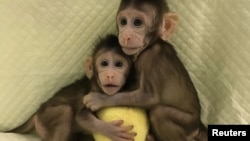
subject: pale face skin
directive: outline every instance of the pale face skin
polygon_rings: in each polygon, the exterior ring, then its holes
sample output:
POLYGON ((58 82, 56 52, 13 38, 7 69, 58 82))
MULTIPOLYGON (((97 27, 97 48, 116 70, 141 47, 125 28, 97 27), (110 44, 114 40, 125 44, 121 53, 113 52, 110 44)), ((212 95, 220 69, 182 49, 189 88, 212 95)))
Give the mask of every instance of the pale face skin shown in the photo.
POLYGON ((141 52, 143 50, 148 46, 150 41, 152 37, 153 36, 149 34, 153 31, 156 30, 156 35, 152 35, 154 36, 159 36, 162 40, 167 41, 168 41, 171 36, 174 32, 178 21, 178 15, 175 14, 170 12, 164 14, 163 21, 159 21, 161 22, 161 26, 154 30, 156 13, 155 8, 150 5, 146 4, 145 4, 143 5, 142 5, 140 10, 136 9, 132 7, 128 7, 118 13, 116 21, 119 32, 118 33, 119 42, 122 47, 123 52, 128 55, 134 55, 135 57, 139 55, 141 52))
MULTIPOLYGON (((150 13, 148 12, 146 13, 135 9, 130 7, 131 8, 127 8, 124 10, 120 11, 118 15, 117 16, 117 22, 119 33, 118 38, 119 36, 119 43, 120 43, 125 54, 130 55, 135 55, 140 53, 148 44, 148 40, 145 35, 149 32, 149 28, 151 25, 151 20, 154 12, 151 11, 150 13)), ((149 9, 150 7, 145 5, 145 9, 149 9)))
POLYGON ((98 83, 101 88, 104 92, 104 93, 108 95, 112 95, 118 92, 124 84, 126 80, 126 78, 128 74, 129 69, 129 65, 126 59, 116 53, 109 51, 108 52, 102 53, 98 58, 95 65, 96 65, 97 71, 99 75, 98 83))

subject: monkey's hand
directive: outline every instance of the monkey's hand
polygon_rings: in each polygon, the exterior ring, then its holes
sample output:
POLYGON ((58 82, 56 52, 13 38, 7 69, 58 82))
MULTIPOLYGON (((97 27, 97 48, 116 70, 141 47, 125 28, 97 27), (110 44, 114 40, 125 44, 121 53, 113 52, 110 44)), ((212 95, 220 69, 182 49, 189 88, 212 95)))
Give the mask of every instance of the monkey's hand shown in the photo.
POLYGON ((92 111, 96 111, 100 109, 106 107, 111 105, 108 105, 108 102, 106 102, 109 96, 104 94, 102 94, 95 92, 90 92, 90 93, 83 97, 83 103, 86 107, 87 108, 91 110, 92 111))
POLYGON ((131 131, 133 128, 133 126, 122 126, 123 122, 122 120, 116 120, 118 121, 113 121, 106 124, 107 127, 103 128, 105 129, 105 132, 103 134, 113 141, 133 141, 135 136, 136 136, 136 133, 135 132, 131 132, 131 131))

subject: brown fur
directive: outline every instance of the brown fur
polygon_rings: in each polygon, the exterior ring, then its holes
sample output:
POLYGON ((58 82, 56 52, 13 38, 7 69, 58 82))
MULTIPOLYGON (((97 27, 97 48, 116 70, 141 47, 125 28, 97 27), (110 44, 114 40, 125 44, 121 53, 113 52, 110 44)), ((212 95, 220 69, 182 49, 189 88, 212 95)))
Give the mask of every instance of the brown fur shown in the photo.
MULTIPOLYGON (((81 140, 88 141, 94 141, 93 136, 92 138, 91 133, 96 132, 105 135, 109 137, 113 140, 120 141, 130 141, 134 138, 134 133, 128 133, 132 128, 132 126, 125 127, 121 127, 122 121, 117 121, 106 123, 96 118, 97 117, 82 104, 82 97, 91 91, 96 91, 103 92, 97 82, 100 79, 97 71, 91 72, 91 71, 96 70, 95 62, 90 61, 88 65, 92 65, 91 68, 94 69, 87 73, 87 76, 85 76, 81 79, 65 87, 60 90, 50 99, 47 102, 43 103, 34 115, 22 125, 9 132, 26 133, 33 129, 35 129, 38 135, 45 141, 77 141, 81 140)), ((116 36, 112 35, 108 35, 107 37, 103 39, 99 42, 94 50, 93 55, 93 60, 97 60, 101 53, 107 52, 111 52, 118 55, 123 57, 127 61, 129 65, 125 73, 127 74, 131 65, 132 60, 122 52, 116 36)))
POLYGON ((123 15, 118 18, 119 41, 124 50, 135 57, 134 67, 135 67, 137 78, 136 83, 137 88, 133 91, 121 93, 108 98, 106 97, 101 97, 96 93, 91 93, 84 97, 84 102, 89 109, 93 110, 97 110, 103 107, 118 105, 125 105, 143 107, 148 109, 153 134, 156 141, 191 141, 195 140, 200 141, 207 141, 207 130, 201 120, 201 108, 197 92, 188 72, 182 62, 179 58, 174 48, 167 40, 173 33, 175 29, 177 17, 173 14, 171 14, 165 0, 122 0, 118 13, 119 16, 120 11, 123 15), (135 17, 139 19, 141 17, 132 14, 142 15, 143 13, 146 19, 142 17, 142 26, 131 25, 135 17), (147 43, 140 48, 143 50, 135 54, 128 49, 142 45, 137 42, 147 43), (127 20, 126 22, 120 23, 119 18, 127 20), (129 9, 127 14, 123 12, 127 9, 129 9), (132 41, 137 39, 143 39, 145 40, 132 41), (144 38, 133 38, 136 37, 141 37, 144 36, 144 38), (135 9, 134 13, 130 12, 135 9))

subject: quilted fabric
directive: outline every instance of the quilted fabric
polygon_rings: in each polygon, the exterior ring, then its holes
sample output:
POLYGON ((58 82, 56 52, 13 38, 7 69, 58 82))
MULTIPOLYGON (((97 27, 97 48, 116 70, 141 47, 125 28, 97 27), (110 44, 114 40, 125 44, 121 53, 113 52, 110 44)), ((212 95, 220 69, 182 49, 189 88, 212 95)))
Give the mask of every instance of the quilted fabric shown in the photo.
POLYGON ((173 43, 175 44, 179 54, 189 71, 198 90, 203 110, 203 120, 209 124, 250 124, 250 114, 249 110, 250 106, 250 94, 249 96, 250 88, 249 86, 250 82, 250 39, 249 41, 250 33, 250 0, 221 0, 199 1, 201 0, 183 1, 180 3, 173 0, 170 1, 172 9, 180 14, 180 22, 177 33, 173 39, 173 43))
POLYGON ((0 133, 0 140, 3 141, 41 141, 38 136, 29 134, 21 135, 23 134, 8 133, 0 133))
MULTIPOLYGON (((83 66, 86 56, 91 52, 91 48, 95 45, 97 39, 107 33, 116 33, 115 20, 115 16, 119 1, 115 0, 110 1, 98 0, 27 0, 23 1, 17 0, 0 0, 0 95, 0 131, 5 131, 13 128, 21 124, 26 120, 36 111, 40 104, 52 96, 56 91, 83 75, 83 66)), ((202 106, 202 120, 207 124, 243 124, 250 123, 250 97, 249 93, 250 75, 250 39, 250 0, 200 0, 184 1, 168 0, 172 10, 180 15, 180 21, 176 33, 171 41, 175 45, 178 52, 189 72, 199 93, 202 106)), ((8 134, 0 133, 0 141, 14 140, 22 137, 15 134, 8 134)), ((28 141, 32 136, 25 136, 23 140, 28 141)))
POLYGON ((88 55, 98 38, 108 32, 115 31, 115 15, 116 11, 113 7, 117 7, 118 2, 108 3, 104 1, 93 0, 89 1, 75 0, 70 1, 66 0, 51 1, 49 0, 36 1, 32 0, 23 1, 15 0, 11 1, 5 0, 0 0, 0 46, 1 50, 0 61, 0 87, 1 91, 0 96, 0 101, 1 105, 0 110, 0 130, 4 131, 13 128, 22 123, 36 111, 39 105, 53 95, 58 89, 80 77, 83 73, 84 58, 88 55))

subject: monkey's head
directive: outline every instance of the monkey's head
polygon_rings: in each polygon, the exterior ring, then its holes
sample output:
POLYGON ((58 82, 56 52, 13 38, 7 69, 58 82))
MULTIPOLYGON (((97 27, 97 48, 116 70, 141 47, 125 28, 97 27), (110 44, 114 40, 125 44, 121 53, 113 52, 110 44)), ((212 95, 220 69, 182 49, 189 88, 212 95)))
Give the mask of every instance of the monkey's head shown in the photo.
POLYGON ((94 89, 98 91, 104 92, 105 94, 112 95, 116 93, 123 87, 125 83, 131 67, 132 63, 132 58, 123 53, 123 52, 119 43, 118 40, 117 36, 112 35, 108 35, 107 37, 103 39, 98 43, 93 51, 93 53, 92 57, 88 58, 86 64, 85 70, 87 75, 89 79, 91 79, 93 84, 93 88, 91 89, 94 89))
POLYGON ((117 17, 117 25, 119 33, 119 41, 125 54, 131 55, 135 55, 140 53, 143 49, 150 45, 155 41, 160 38, 165 41, 169 40, 169 39, 174 32, 176 28, 178 17, 176 14, 170 12, 167 4, 165 0, 121 0, 120 6, 118 10, 117 17))

